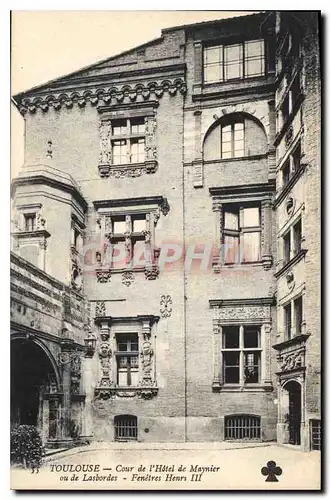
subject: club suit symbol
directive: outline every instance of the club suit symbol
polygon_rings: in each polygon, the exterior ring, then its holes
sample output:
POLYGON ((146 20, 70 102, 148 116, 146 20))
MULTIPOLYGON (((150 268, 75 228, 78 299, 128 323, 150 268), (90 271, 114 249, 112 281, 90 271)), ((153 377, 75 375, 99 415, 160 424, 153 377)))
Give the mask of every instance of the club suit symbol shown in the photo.
POLYGON ((276 462, 272 461, 268 461, 266 465, 267 466, 262 467, 261 472, 262 475, 267 477, 265 481, 268 482, 278 482, 278 480, 276 476, 280 476, 282 474, 282 470, 280 466, 276 466, 276 462))

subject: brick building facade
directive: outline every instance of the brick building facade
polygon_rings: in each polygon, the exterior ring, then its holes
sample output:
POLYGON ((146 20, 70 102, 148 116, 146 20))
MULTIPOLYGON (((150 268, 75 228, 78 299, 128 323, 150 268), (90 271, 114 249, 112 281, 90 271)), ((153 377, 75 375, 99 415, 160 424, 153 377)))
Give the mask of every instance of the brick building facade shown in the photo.
MULTIPOLYGON (((25 121, 25 164, 13 184, 13 291, 13 373, 18 372, 17 361, 27 349, 44 359, 44 373, 35 372, 35 412, 26 409, 22 397, 13 398, 12 420, 17 423, 37 422, 46 442, 56 444, 86 435, 98 440, 137 439, 141 441, 217 441, 228 439, 289 440, 285 394, 303 387, 301 434, 305 436, 314 422, 319 421, 319 306, 314 300, 319 289, 319 251, 316 219, 319 215, 319 66, 317 14, 299 16, 301 51, 298 57, 306 71, 301 105, 305 149, 304 175, 292 174, 285 194, 281 179, 289 149, 284 153, 283 143, 296 126, 294 113, 276 129, 284 88, 279 63, 283 33, 292 14, 265 13, 166 29, 159 39, 13 97, 25 121), (294 225, 304 198, 304 252, 282 265, 283 220, 291 189, 302 190, 295 195, 294 225), (307 282, 302 309, 313 312, 301 317, 302 328, 284 338, 282 313, 290 301, 293 305, 307 282), (284 362, 292 351, 305 349, 305 358, 293 368, 284 362), (289 298, 288 273, 299 273, 289 298), (55 433, 48 424, 50 412, 59 424, 55 433), (306 48, 313 43, 316 49, 313 56, 306 48), (56 373, 57 385, 49 382, 56 373), (31 290, 21 285, 28 280, 31 290)), ((306 436, 300 441, 305 450, 312 446, 306 436)), ((14 377, 23 392, 21 371, 14 377)), ((295 129, 290 140, 297 141, 295 129)))

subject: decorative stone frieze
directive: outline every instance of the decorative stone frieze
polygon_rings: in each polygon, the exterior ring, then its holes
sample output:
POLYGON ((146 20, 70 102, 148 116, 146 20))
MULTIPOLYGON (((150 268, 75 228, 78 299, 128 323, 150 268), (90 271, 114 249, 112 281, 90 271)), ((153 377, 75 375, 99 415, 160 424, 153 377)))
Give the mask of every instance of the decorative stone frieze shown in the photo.
POLYGON ((172 312, 172 300, 170 295, 162 295, 160 301, 160 313, 162 318, 167 318, 171 316, 172 312))
POLYGON ((46 113, 51 107, 58 112, 62 107, 69 109, 76 105, 82 109, 88 102, 92 106, 113 105, 125 102, 143 102, 152 99, 158 99, 162 97, 165 92, 174 97, 178 93, 185 95, 186 91, 186 82, 181 78, 176 78, 172 80, 163 80, 156 82, 155 81, 145 84, 138 83, 136 86, 124 85, 113 86, 109 88, 105 88, 96 87, 72 92, 54 91, 47 94, 43 93, 34 97, 22 97, 18 96, 18 109, 23 116, 28 112, 33 114, 39 109, 46 113))

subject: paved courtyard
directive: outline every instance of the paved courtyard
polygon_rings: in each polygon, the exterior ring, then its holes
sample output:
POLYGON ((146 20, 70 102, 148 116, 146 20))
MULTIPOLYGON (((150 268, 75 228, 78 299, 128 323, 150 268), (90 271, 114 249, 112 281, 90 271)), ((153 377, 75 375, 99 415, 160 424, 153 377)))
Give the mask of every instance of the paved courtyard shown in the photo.
MULTIPOLYGON (((11 487, 20 489, 32 487, 36 489, 104 489, 108 490, 131 489, 170 489, 174 490, 193 489, 313 489, 320 489, 320 452, 305 453, 295 448, 272 444, 246 445, 233 445, 226 443, 179 443, 165 444, 155 443, 151 444, 139 443, 98 443, 64 452, 47 457, 43 466, 38 473, 19 469, 12 469, 11 487), (266 481, 267 476, 261 475, 261 468, 271 461, 275 462, 282 470, 276 469, 278 482, 266 481)), ((271 475, 275 469, 269 464, 271 475)))

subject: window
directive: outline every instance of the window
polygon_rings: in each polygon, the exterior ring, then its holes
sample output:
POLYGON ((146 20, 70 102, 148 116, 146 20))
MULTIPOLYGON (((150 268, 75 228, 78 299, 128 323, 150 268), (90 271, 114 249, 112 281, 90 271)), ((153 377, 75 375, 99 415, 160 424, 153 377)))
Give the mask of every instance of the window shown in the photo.
POLYGON ((314 450, 321 450, 321 420, 316 419, 312 419, 311 421, 310 419, 311 442, 311 449, 314 450))
POLYGON ((290 303, 284 307, 284 321, 285 335, 285 339, 287 340, 291 338, 292 318, 292 310, 291 303, 290 303))
POLYGON ((116 356, 117 370, 117 384, 122 387, 137 386, 139 381, 139 361, 138 338, 138 334, 134 333, 128 334, 119 334, 116 336, 117 348, 116 356))
POLYGON ((260 381, 260 375, 261 353, 260 340, 261 330, 260 326, 226 326, 222 328, 223 340, 222 354, 223 368, 223 378, 224 384, 258 384, 260 381))
POLYGON ((252 440, 261 438, 261 419, 259 416, 245 415, 233 415, 225 417, 225 440, 238 440, 247 439, 252 440))
POLYGON ((288 263, 292 259, 301 252, 302 248, 302 221, 300 217, 299 219, 283 237, 283 255, 284 265, 288 263))
POLYGON ((137 422, 137 417, 130 415, 118 415, 120 416, 115 416, 114 420, 115 432, 115 441, 122 441, 137 440, 138 433, 137 422))
POLYGON ((300 334, 301 332, 301 328, 303 317, 303 306, 302 295, 295 300, 294 299, 294 304, 295 324, 295 328, 296 334, 300 334))
POLYGON ((134 266, 145 265, 148 260, 148 250, 145 243, 145 231, 147 228, 146 214, 132 214, 134 215, 118 216, 112 217, 112 222, 113 228, 111 240, 111 259, 112 267, 120 269, 124 268, 128 264, 133 261, 134 266))
POLYGON ((225 81, 233 79, 241 79, 262 76, 265 74, 265 49, 264 40, 252 40, 239 43, 238 44, 213 46, 204 48, 204 79, 205 83, 212 83, 221 81, 225 81))
POLYGON ((35 231, 36 229, 36 213, 29 213, 24 215, 25 231, 35 231))
POLYGON ((244 140, 244 122, 236 122, 229 125, 226 125, 221 128, 221 159, 241 157, 245 155, 244 140))
POLYGON ((223 223, 224 233, 224 260, 225 264, 232 264, 242 262, 255 262, 260 260, 260 245, 261 233, 260 210, 259 206, 231 206, 225 206, 223 223))
POLYGON ((284 164, 282 168, 282 182, 283 186, 286 186, 295 173, 296 172, 298 171, 301 165, 301 142, 299 141, 297 145, 284 164))
POLYGON ((145 160, 145 118, 131 118, 129 119, 112 121, 112 135, 111 139, 112 153, 112 163, 120 165, 134 163, 143 163, 145 160))
POLYGON ((291 233, 290 231, 283 237, 284 249, 284 264, 288 263, 291 259, 291 233))

